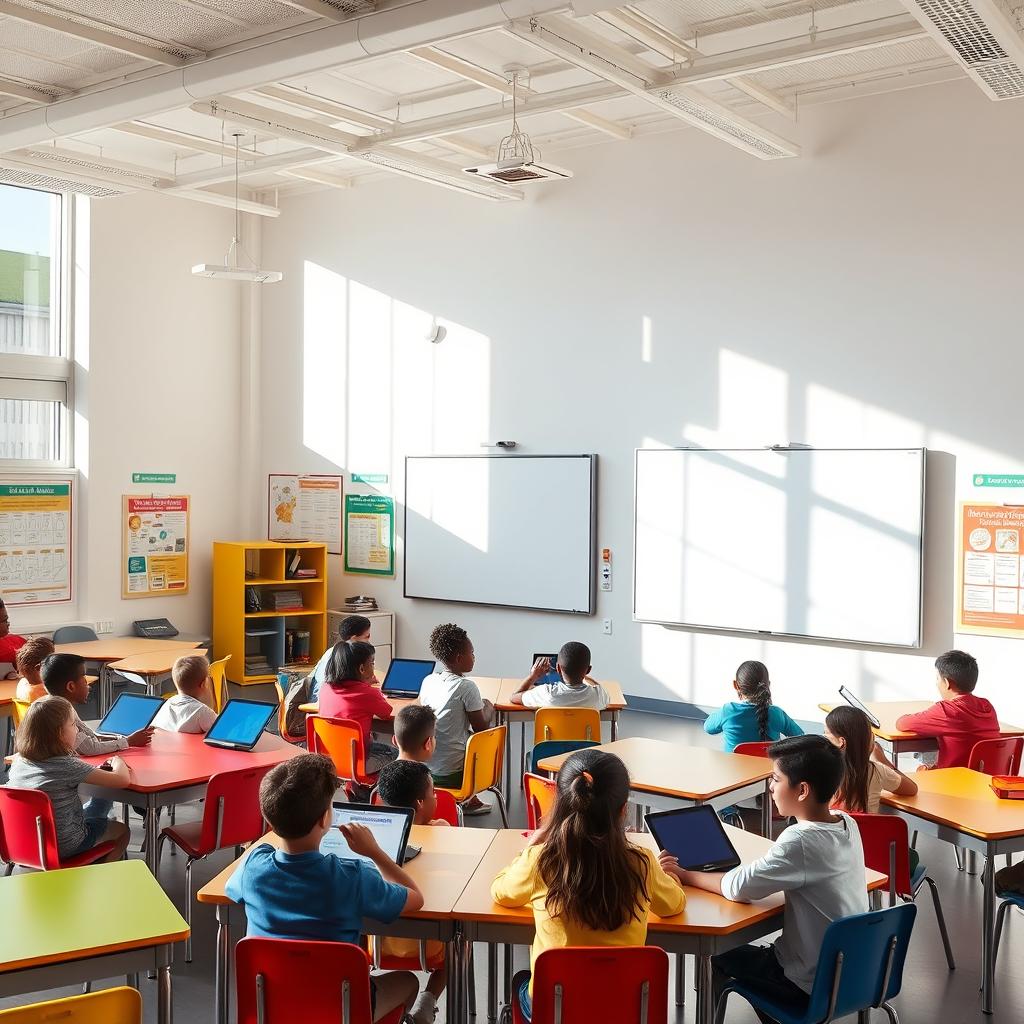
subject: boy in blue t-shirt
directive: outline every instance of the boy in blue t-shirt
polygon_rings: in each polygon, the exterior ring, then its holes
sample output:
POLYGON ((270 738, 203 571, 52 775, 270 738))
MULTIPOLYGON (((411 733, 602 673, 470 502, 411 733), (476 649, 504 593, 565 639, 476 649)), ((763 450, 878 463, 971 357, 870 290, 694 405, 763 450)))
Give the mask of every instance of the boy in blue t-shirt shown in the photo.
MULTIPOLYGON (((320 853, 320 842, 331 828, 333 796, 339 783, 333 763, 324 755, 304 754, 276 766, 265 776, 259 791, 262 814, 282 841, 280 850, 266 844, 256 845, 227 882, 227 896, 245 907, 249 936, 359 943, 363 917, 390 923, 404 912, 421 909, 424 899, 414 880, 381 850, 369 828, 358 824, 339 825, 352 851, 370 859, 372 863, 320 853)), ((412 971, 374 973, 370 980, 374 1022, 402 1005, 407 1012, 418 992, 418 981, 412 971)))

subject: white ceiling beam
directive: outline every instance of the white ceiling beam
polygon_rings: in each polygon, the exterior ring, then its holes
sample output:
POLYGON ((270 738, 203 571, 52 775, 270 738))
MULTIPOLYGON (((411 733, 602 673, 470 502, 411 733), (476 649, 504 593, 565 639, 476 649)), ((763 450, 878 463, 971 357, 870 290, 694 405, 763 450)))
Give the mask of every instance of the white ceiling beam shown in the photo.
MULTIPOLYGON (((234 209, 235 201, 233 196, 206 191, 202 189, 172 191, 168 190, 157 190, 159 194, 203 203, 229 209, 234 209)), ((275 218, 280 215, 280 210, 274 206, 253 200, 239 198, 238 205, 240 212, 275 218)))
POLYGON ((302 90, 286 85, 264 87, 253 90, 255 94, 289 104, 301 109, 316 112, 331 117, 336 121, 343 121, 361 128, 376 130, 389 129, 394 123, 393 119, 333 100, 310 94, 302 90))
POLYGON ((730 84, 741 92, 777 113, 793 121, 797 120, 795 107, 774 90, 757 82, 748 76, 741 75, 729 79, 730 84))
POLYGON ((462 169, 444 161, 402 150, 392 146, 383 146, 351 154, 355 158, 400 175, 475 197, 496 201, 520 200, 524 197, 521 190, 464 173, 462 169))
MULTIPOLYGON (((238 168, 239 178, 266 173, 277 172, 299 166, 310 165, 335 159, 337 154, 326 153, 316 148, 305 148, 285 153, 263 156, 252 162, 238 168)), ((234 180, 235 169, 233 164, 178 175, 167 186, 168 190, 197 188, 234 180)))
MULTIPOLYGON (((310 14, 333 21, 347 21, 354 16, 319 0, 274 0, 277 4, 302 12, 310 14)), ((369 13, 373 8, 373 3, 367 2, 363 13, 369 13)))
MULTIPOLYGON (((30 102, 42 104, 47 104, 52 102, 57 98, 53 93, 45 91, 40 87, 31 86, 6 78, 0 77, 0 95, 10 96, 30 102)), ((47 85, 47 89, 53 88, 47 85)), ((54 92, 59 91, 54 88, 54 92)))
POLYGON ((449 135, 441 139, 437 140, 436 144, 478 160, 489 161, 494 157, 491 149, 466 138, 456 135, 449 135))
MULTIPOLYGON (((113 126, 112 130, 167 145, 177 150, 188 149, 198 152, 234 159, 235 155, 234 148, 214 141, 187 133, 141 122, 129 122, 113 126)), ((238 156, 241 161, 248 162, 259 158, 260 154, 240 148, 238 156)))
POLYGON ((352 179, 331 174, 325 171, 314 168, 295 168, 282 170, 281 174, 287 177, 329 186, 333 188, 344 189, 349 189, 353 187, 352 179))
POLYGON ((563 110, 564 115, 570 119, 599 131, 621 141, 628 141, 632 135, 632 131, 630 127, 580 108, 563 110))
POLYGON ((136 41, 106 30, 95 24, 82 22, 31 8, 22 7, 7 0, 0 0, 0 15, 72 36, 145 60, 174 67, 183 65, 190 59, 200 59, 206 56, 204 52, 167 43, 168 50, 136 41), (188 51, 189 58, 167 51, 171 49, 188 51))

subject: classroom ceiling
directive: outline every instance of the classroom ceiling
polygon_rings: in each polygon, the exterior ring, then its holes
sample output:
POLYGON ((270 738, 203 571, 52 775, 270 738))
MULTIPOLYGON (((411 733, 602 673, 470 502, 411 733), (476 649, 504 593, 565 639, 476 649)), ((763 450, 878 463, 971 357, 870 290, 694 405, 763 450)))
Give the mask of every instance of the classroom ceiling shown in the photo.
POLYGON ((169 192, 194 201, 230 206, 234 183, 234 132, 240 132, 240 194, 248 211, 274 217, 281 196, 299 191, 360 186, 398 174, 490 199, 518 199, 533 186, 511 187, 466 175, 463 167, 495 160, 496 147, 512 123, 510 68, 519 68, 517 102, 520 124, 548 162, 569 149, 681 129, 700 130, 756 159, 800 158, 800 112, 807 106, 970 77, 991 99, 1024 96, 1024 75, 1015 62, 1020 36, 991 0, 907 0, 781 0, 647 0, 614 9, 597 0, 511 0, 423 0, 395 3, 355 0, 0 0, 0 181, 69 181, 97 194, 142 190, 169 192), (955 32, 935 19, 955 8, 955 32), (960 30, 973 23, 976 39, 960 30))

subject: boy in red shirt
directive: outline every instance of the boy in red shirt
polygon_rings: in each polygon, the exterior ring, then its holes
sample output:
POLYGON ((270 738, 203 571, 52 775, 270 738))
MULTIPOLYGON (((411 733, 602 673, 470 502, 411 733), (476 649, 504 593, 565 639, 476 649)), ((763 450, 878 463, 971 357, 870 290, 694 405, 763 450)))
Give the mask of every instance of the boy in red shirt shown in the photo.
POLYGON ((0 598, 0 671, 4 679, 19 679, 19 674, 15 669, 14 664, 17 652, 25 642, 25 638, 11 633, 8 613, 4 602, 0 598))
MULTIPOLYGON (((966 652, 953 650, 940 655, 935 662, 937 675, 936 682, 940 700, 930 708, 919 713, 904 715, 897 719, 896 726, 899 730, 935 737, 938 745, 938 758, 934 768, 966 767, 974 745, 977 741, 1000 737, 999 724, 994 708, 989 700, 974 695, 979 672, 975 658, 966 652)), ((918 770, 927 770, 928 765, 921 765, 918 770)))

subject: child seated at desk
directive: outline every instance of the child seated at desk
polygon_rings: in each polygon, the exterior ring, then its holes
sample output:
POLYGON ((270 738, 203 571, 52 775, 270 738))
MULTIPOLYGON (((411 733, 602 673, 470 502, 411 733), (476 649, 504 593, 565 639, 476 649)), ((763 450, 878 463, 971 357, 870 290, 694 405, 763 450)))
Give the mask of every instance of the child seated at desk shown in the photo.
POLYGON ((974 744, 981 740, 1000 737, 1000 728, 995 709, 989 700, 974 695, 979 673, 978 664, 974 657, 964 651, 950 650, 935 660, 936 684, 940 700, 924 711, 900 716, 895 723, 898 730, 934 737, 938 746, 938 757, 935 765, 921 764, 918 772, 930 768, 967 767, 974 744))
MULTIPOLYGON (((732 978, 774 997, 804 1002, 811 991, 823 936, 830 921, 869 911, 863 850, 858 826, 847 814, 830 810, 831 802, 842 781, 844 772, 843 754, 822 735, 786 738, 772 745, 768 752, 774 763, 770 784, 772 798, 781 816, 796 818, 764 857, 724 873, 683 871, 672 856, 663 852, 660 863, 684 884, 720 894, 733 901, 746 902, 785 892, 782 936, 772 945, 744 945, 712 958, 715 1004, 726 981, 732 978)), ((770 1019, 758 1013, 760 1021, 771 1024, 770 1019)))
POLYGON ((212 706, 212 685, 209 661, 204 655, 186 655, 176 660, 172 668, 172 677, 177 693, 165 701, 153 721, 153 726, 168 732, 206 734, 218 717, 212 706))
POLYGON ((436 748, 436 715, 430 707, 415 704, 403 707, 395 717, 394 728, 394 737, 399 751, 398 760, 421 762, 429 765, 436 748))
POLYGON ((543 685, 536 684, 552 671, 547 657, 537 659, 529 675, 509 698, 511 703, 531 708, 552 707, 586 707, 602 711, 609 705, 609 696, 604 687, 588 676, 592 669, 590 648, 578 642, 568 642, 562 646, 557 657, 556 667, 560 678, 557 682, 543 685))
MULTIPOLYGON (((332 804, 338 781, 333 763, 324 755, 302 754, 276 766, 267 773, 260 786, 259 797, 263 816, 282 841, 280 850, 266 843, 257 844, 227 882, 226 895, 245 909, 248 936, 359 943, 363 918, 389 923, 405 912, 414 912, 423 906, 423 897, 414 880, 381 850, 370 830, 361 824, 339 825, 351 849, 374 863, 320 853, 320 842, 331 828, 332 804)), ((371 973, 370 983, 374 1022, 401 1005, 407 1012, 420 987, 413 972, 371 973)))
POLYGON ((704 722, 705 733, 712 735, 724 733, 724 751, 733 752, 740 743, 776 741, 783 736, 802 736, 805 732, 784 710, 772 703, 770 680, 767 667, 759 661, 745 661, 738 668, 732 685, 740 700, 726 703, 720 711, 712 713, 704 722))
MULTIPOLYGON (((369 643, 372 625, 370 619, 360 615, 349 615, 342 619, 338 629, 338 643, 344 643, 354 641, 369 643)), ((310 702, 318 702, 320 690, 326 678, 328 667, 334 648, 328 648, 317 663, 307 679, 310 687, 308 698, 310 702)))
POLYGON ((49 796, 53 811, 59 856, 64 859, 86 852, 102 842, 114 842, 114 848, 103 860, 107 862, 117 861, 124 855, 129 839, 129 831, 126 825, 97 812, 97 808, 113 806, 110 800, 89 800, 90 807, 83 807, 78 791, 81 783, 108 788, 123 788, 131 782, 131 770, 121 758, 115 756, 110 760, 111 771, 87 763, 75 756, 79 719, 71 703, 62 697, 48 696, 34 702, 27 711, 16 733, 17 755, 11 764, 8 785, 16 788, 41 790, 49 796))
POLYGON ((15 654, 15 666, 20 679, 16 688, 15 699, 28 704, 46 695, 48 691, 43 683, 40 670, 42 662, 55 651, 53 641, 48 637, 39 636, 28 638, 15 654))
MULTIPOLYGON (((652 852, 631 843, 624 830, 630 778, 623 762, 613 755, 592 748, 571 754, 558 771, 556 804, 516 859, 496 876, 491 889, 494 901, 504 907, 533 906, 535 937, 531 951, 531 968, 543 950, 571 946, 629 946, 645 944, 649 913, 665 917, 682 913, 686 896, 673 877, 665 872, 652 852)), ((516 994, 526 1020, 532 1019, 532 978, 516 994)))
MULTIPOLYGON (((420 693, 420 704, 432 708, 436 715, 436 746, 430 765, 435 785, 456 790, 462 786, 466 751, 470 731, 479 732, 490 727, 494 710, 492 702, 482 698, 477 684, 467 675, 475 666, 475 652, 467 632, 455 624, 441 624, 433 630, 430 640, 431 654, 444 666, 444 671, 430 675, 423 682, 420 693)), ((474 796, 463 804, 463 814, 471 816, 487 814, 492 806, 474 796)))
POLYGON ((0 678, 11 680, 19 678, 15 666, 16 654, 25 643, 25 638, 19 635, 11 633, 8 612, 2 599, 0 599, 0 674, 0 678))
MULTIPOLYGON (((383 804, 395 807, 408 807, 414 811, 414 823, 419 825, 448 826, 448 821, 434 817, 437 807, 437 800, 431 775, 425 763, 401 758, 382 767, 378 783, 377 794, 383 804)), ((424 991, 417 996, 410 1013, 416 1024, 433 1024, 437 1001, 445 989, 446 973, 443 966, 430 972, 424 991)), ((417 958, 420 954, 420 942, 412 939, 385 937, 382 943, 382 955, 417 958)), ((444 943, 434 940, 428 940, 424 951, 426 963, 436 959, 444 953, 444 943)))

